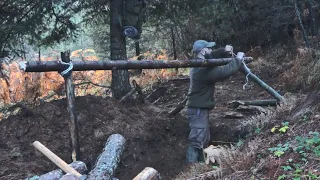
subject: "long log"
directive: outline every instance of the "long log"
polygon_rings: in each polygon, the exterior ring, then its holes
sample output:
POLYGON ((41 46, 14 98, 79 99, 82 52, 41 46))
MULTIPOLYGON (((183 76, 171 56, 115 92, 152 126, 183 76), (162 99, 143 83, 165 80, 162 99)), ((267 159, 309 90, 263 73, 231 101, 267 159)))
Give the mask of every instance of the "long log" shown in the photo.
POLYGON ((161 178, 159 172, 155 170, 156 169, 149 167, 147 167, 135 177, 134 176, 133 180, 160 180, 161 178))
POLYGON ((123 136, 119 134, 112 134, 108 139, 106 143, 105 147, 96 164, 94 169, 89 173, 88 180, 112 180, 113 176, 114 173, 117 167, 120 160, 120 156, 124 150, 125 140, 123 136))
MULTIPOLYGON (((70 131, 71 138, 72 152, 71 157, 73 161, 79 160, 80 158, 80 150, 79 141, 78 128, 78 124, 76 115, 75 110, 75 98, 73 82, 72 76, 72 72, 65 76, 64 77, 67 100, 67 101, 69 117, 68 123, 70 131)), ((62 52, 61 54, 61 58, 63 62, 68 63, 70 62, 70 52, 68 51, 66 52, 62 52)))
MULTIPOLYGON (((125 69, 152 69, 175 68, 198 67, 202 67, 219 66, 224 65, 234 60, 234 58, 221 58, 219 59, 195 60, 145 60, 141 61, 129 60, 131 61, 125 60, 121 60, 113 61, 109 60, 91 61, 73 61, 73 71, 99 70, 125 69)), ((20 69, 26 72, 40 72, 59 71, 63 70, 63 65, 58 61, 30 61, 26 62, 19 62, 20 69)), ((253 59, 250 57, 245 57, 244 59, 246 63, 250 63, 253 59)))
MULTIPOLYGON (((29 179, 36 180, 57 180, 61 178, 64 174, 62 170, 61 169, 57 169, 52 171, 51 171, 45 174, 38 176, 34 176, 30 178, 27 179, 31 180, 29 179)), ((75 161, 68 165, 71 167, 81 174, 85 174, 87 172, 87 168, 85 163, 81 161, 75 161)))
POLYGON ((284 102, 285 102, 285 99, 277 92, 270 86, 267 84, 254 74, 250 72, 249 67, 248 69, 245 65, 243 69, 242 67, 240 71, 246 75, 248 75, 248 79, 249 78, 258 85, 265 90, 271 95, 279 101, 284 102))

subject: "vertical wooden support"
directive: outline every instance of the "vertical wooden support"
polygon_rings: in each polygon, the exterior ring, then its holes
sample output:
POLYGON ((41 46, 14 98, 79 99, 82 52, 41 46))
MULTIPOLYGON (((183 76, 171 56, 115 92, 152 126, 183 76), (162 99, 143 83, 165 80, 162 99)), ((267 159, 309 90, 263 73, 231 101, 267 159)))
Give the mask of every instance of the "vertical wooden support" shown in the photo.
MULTIPOLYGON (((65 85, 67 100, 67 104, 69 116, 68 124, 69 124, 70 133, 71 137, 72 155, 72 160, 75 161, 80 159, 80 152, 79 141, 78 128, 78 124, 76 115, 75 110, 75 98, 73 82, 72 77, 72 72, 68 73, 64 76, 65 85)), ((68 52, 61 52, 61 57, 62 61, 66 63, 70 63, 70 51, 66 51, 68 52)))

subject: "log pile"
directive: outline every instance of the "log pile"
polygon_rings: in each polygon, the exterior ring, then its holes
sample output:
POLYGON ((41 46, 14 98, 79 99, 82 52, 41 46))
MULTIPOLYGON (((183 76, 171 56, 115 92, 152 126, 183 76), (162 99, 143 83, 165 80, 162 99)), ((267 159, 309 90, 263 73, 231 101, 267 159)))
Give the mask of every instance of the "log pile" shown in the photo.
MULTIPOLYGON (((116 169, 120 161, 120 157, 124 149, 126 140, 122 135, 118 134, 114 134, 109 137, 101 154, 98 159, 96 164, 93 169, 89 173, 85 163, 81 161, 75 161, 70 164, 67 164, 55 154, 42 144, 36 140, 32 145, 36 148, 60 168, 39 176, 34 176, 30 178, 27 178, 27 180, 119 180, 113 176, 116 169)), ((160 174, 154 169, 150 167, 147 167, 135 177, 134 180, 160 180, 160 174)))

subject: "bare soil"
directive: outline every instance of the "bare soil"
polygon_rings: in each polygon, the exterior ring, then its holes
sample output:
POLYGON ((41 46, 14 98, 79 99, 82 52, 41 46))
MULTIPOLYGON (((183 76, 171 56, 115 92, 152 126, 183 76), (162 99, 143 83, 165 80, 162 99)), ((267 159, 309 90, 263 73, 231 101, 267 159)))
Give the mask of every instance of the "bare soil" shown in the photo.
MULTIPOLYGON (((133 178, 146 167, 152 167, 159 171, 163 179, 172 179, 186 168, 185 159, 185 154, 189 129, 187 120, 183 111, 174 117, 169 118, 165 115, 182 100, 188 89, 189 83, 188 79, 180 81, 170 81, 158 84, 154 89, 162 86, 166 88, 160 99, 152 100, 151 104, 143 104, 136 102, 128 104, 121 104, 117 101, 109 97, 85 96, 76 98, 76 110, 79 123, 79 128, 81 152, 81 160, 85 162, 90 170, 93 167, 107 139, 111 134, 120 133, 126 138, 126 146, 115 177, 125 180, 133 178)), ((23 179, 48 172, 57 168, 52 162, 32 147, 31 142, 38 140, 64 160, 71 163, 69 130, 67 121, 68 117, 66 99, 43 103, 26 111, 22 111, 18 113, 0 121, 0 179, 6 180, 13 179, 23 179)), ((235 128, 240 126, 244 118, 237 119, 224 117, 224 112, 234 111, 226 102, 233 100, 243 100, 266 99, 272 98, 250 80, 246 90, 241 89, 246 80, 243 74, 239 73, 229 79, 216 85, 216 96, 217 105, 210 115, 211 135, 213 144, 227 142, 236 142, 247 133, 243 129, 235 128)), ((261 72, 260 77, 276 89, 281 88, 275 82, 269 83, 269 73, 261 72)), ((245 113, 245 117, 251 115, 245 113)))

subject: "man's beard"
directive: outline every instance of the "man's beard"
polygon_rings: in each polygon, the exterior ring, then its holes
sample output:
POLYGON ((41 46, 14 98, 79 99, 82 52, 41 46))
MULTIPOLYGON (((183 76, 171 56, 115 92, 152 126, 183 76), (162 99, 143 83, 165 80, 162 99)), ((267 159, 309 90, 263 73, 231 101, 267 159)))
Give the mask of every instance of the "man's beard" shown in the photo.
POLYGON ((213 59, 213 55, 212 57, 211 53, 207 53, 204 55, 205 59, 213 59))

